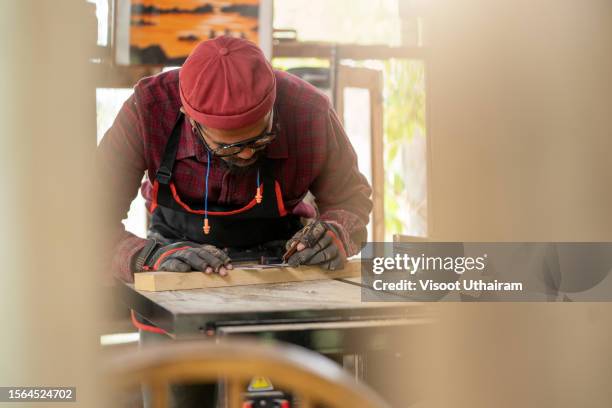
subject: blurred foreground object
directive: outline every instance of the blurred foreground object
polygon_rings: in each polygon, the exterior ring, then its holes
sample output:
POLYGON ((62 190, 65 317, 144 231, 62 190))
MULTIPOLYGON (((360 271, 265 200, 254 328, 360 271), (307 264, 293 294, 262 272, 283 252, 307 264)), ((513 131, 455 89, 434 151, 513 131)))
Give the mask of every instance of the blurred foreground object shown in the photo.
POLYGON ((195 383, 216 382, 220 377, 226 380, 228 408, 241 408, 243 399, 242 394, 253 377, 265 377, 270 379, 273 384, 293 394, 300 402, 300 407, 313 407, 315 403, 321 403, 330 408, 357 407, 364 408, 382 408, 387 406, 376 394, 357 382, 337 365, 326 358, 298 347, 279 344, 269 345, 251 340, 224 340, 220 343, 202 341, 166 343, 147 347, 135 353, 116 355, 110 360, 107 373, 117 390, 134 390, 139 393, 141 383, 149 385, 153 391, 155 407, 166 407, 169 395, 168 385, 174 383, 195 383))
POLYGON ((32 386, 76 387, 76 401, 71 407, 108 407, 100 397, 102 384, 97 377, 98 329, 101 294, 95 259, 97 211, 92 180, 93 157, 96 143, 95 94, 89 61, 96 43, 95 8, 82 0, 53 1, 21 0, 0 2, 0 156, 0 177, 4 198, 0 207, 0 254, 3 260, 0 282, 0 304, 3 311, 0 347, 0 385, 21 387, 32 386))
MULTIPOLYGON (((611 134, 612 81, 612 3, 608 0, 577 2, 569 0, 516 1, 464 0, 435 0, 429 15, 432 29, 428 38, 432 57, 429 67, 430 141, 432 213, 430 235, 441 241, 612 241, 611 134)), ((612 407, 611 374, 612 307, 611 303, 490 304, 437 304, 440 314, 439 330, 431 336, 429 356, 436 355, 430 371, 422 375, 429 379, 429 392, 435 402, 426 406, 463 408, 550 407, 612 407)))

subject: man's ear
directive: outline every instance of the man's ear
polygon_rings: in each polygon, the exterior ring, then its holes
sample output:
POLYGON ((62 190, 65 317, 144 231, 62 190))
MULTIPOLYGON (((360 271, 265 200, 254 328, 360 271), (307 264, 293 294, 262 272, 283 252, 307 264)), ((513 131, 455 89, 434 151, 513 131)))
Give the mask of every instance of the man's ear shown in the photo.
POLYGON ((183 113, 185 115, 186 119, 188 119, 193 129, 195 126, 193 119, 192 119, 188 116, 187 115, 183 107, 181 106, 179 109, 181 113, 183 113))

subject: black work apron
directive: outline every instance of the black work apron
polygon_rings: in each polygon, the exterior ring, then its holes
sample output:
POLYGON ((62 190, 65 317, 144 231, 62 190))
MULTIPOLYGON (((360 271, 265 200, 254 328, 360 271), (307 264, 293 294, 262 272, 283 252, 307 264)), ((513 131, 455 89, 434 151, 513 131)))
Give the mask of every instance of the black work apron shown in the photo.
MULTIPOLYGON (((203 200, 199 206, 191 203, 186 203, 180 198, 172 181, 172 175, 178 149, 184 115, 180 114, 166 145, 160 166, 156 173, 153 189, 153 198, 151 208, 151 219, 149 231, 172 241, 187 241, 213 245, 219 248, 249 248, 273 241, 287 241, 301 228, 299 217, 289 214, 285 208, 281 189, 273 174, 273 162, 268 160, 259 168, 261 181, 260 200, 256 199, 257 186, 253 185, 253 199, 243 207, 224 207, 217 205, 208 205, 207 213, 203 208, 203 200), (204 221, 207 214, 210 229, 208 233, 204 232, 204 221)), ((148 325, 136 318, 136 314, 132 311, 132 321, 137 328, 159 333, 161 329, 148 325)))

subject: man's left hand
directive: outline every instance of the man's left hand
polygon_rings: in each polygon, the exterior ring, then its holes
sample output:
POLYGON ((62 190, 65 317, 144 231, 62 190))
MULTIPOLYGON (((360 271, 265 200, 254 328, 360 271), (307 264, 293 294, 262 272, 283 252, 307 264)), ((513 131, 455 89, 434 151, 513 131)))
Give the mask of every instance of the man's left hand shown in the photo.
POLYGON ((287 261, 289 265, 295 267, 301 265, 318 265, 326 269, 331 270, 342 269, 345 265, 347 256, 344 246, 335 229, 332 225, 321 221, 315 221, 297 232, 286 244, 286 249, 289 250, 297 241, 297 250, 287 261))

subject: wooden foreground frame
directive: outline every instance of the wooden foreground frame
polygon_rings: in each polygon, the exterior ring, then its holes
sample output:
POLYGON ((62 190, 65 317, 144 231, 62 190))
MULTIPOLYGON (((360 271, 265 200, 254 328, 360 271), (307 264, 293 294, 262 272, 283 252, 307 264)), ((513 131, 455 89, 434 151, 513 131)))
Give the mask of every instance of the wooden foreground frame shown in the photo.
POLYGON ((215 383, 222 377, 226 385, 225 406, 229 408, 239 408, 243 406, 243 394, 250 380, 255 376, 267 377, 279 389, 283 389, 295 395, 303 408, 312 408, 321 404, 331 408, 353 407, 358 408, 391 408, 373 390, 358 382, 339 366, 327 358, 297 346, 275 342, 268 344, 250 339, 224 339, 219 342, 207 340, 188 341, 153 344, 135 351, 131 350, 117 353, 107 360, 104 369, 105 376, 114 391, 138 390, 144 382, 151 388, 154 408, 166 408, 169 397, 169 384, 184 383, 215 383))
POLYGON ((207 274, 200 272, 140 272, 134 274, 135 281, 134 286, 136 290, 149 291, 157 291, 180 290, 210 288, 247 285, 290 282, 355 277, 360 275, 361 263, 358 259, 347 262, 343 270, 329 271, 316 266, 286 267, 277 267, 257 269, 243 269, 237 264, 225 278, 217 274, 207 274))

